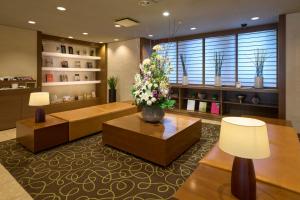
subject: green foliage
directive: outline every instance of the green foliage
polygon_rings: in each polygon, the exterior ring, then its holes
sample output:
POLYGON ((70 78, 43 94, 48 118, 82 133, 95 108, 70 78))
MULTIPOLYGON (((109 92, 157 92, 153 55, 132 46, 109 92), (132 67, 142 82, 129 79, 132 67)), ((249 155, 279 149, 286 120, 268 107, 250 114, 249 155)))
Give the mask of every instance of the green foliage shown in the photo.
POLYGON ((109 89, 115 90, 116 89, 117 81, 118 83, 118 78, 116 76, 112 76, 108 78, 108 83, 109 89))
POLYGON ((166 100, 160 104, 160 107, 163 109, 169 109, 173 108, 176 102, 177 101, 173 100, 167 99, 169 100, 166 100))
POLYGON ((254 59, 256 70, 256 75, 257 77, 261 77, 263 76, 263 72, 264 64, 267 58, 267 54, 265 50, 263 49, 256 49, 254 53, 254 59))
POLYGON ((224 55, 223 52, 215 52, 214 56, 215 66, 215 75, 217 76, 221 76, 221 70, 223 63, 224 59, 224 55))

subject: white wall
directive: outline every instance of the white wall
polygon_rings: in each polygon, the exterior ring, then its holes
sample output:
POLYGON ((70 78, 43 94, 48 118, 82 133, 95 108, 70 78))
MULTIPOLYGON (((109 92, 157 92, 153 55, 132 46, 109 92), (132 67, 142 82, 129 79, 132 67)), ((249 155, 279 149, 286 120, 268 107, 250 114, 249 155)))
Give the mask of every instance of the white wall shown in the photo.
POLYGON ((131 91, 131 87, 134 81, 134 75, 139 72, 140 52, 140 39, 129 40, 125 41, 112 43, 108 44, 108 78, 111 76, 117 76, 119 80, 117 87, 117 101, 123 101, 132 100, 131 91))
POLYGON ((35 80, 37 76, 37 32, 35 31, 28 30, 16 28, 0 25, 0 76, 32 76, 35 80))
POLYGON ((286 34, 287 32, 286 39, 286 109, 287 119, 291 120, 294 126, 300 134, 300 13, 295 13, 293 14, 288 14, 286 18, 286 34))

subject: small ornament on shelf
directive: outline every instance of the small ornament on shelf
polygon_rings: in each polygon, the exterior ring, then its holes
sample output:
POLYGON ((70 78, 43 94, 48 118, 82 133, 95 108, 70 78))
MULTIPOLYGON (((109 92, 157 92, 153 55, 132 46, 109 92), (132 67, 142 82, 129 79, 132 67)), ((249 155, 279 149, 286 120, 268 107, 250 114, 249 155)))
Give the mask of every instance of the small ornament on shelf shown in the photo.
POLYGON ((74 63, 74 67, 77 68, 81 68, 81 62, 79 61, 75 61, 74 63))
POLYGON ((68 61, 62 61, 61 64, 62 68, 68 68, 68 61))
POLYGON ((65 45, 61 45, 61 49, 60 47, 61 51, 61 53, 65 54, 66 52, 66 46, 65 45))
POLYGON ((54 81, 53 76, 53 74, 51 73, 47 73, 46 76, 46 82, 53 82, 54 81))
POLYGON ((73 54, 73 47, 71 46, 68 47, 68 52, 69 54, 73 54))
POLYGON ((91 62, 87 62, 86 64, 87 68, 93 68, 93 63, 91 62))

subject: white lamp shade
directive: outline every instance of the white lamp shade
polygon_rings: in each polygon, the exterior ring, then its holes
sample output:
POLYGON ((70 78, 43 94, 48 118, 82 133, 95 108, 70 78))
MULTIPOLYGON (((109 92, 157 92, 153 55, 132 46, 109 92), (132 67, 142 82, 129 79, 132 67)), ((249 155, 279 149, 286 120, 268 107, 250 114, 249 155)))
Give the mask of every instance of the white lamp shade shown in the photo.
POLYGON ((35 93, 31 93, 30 96, 29 102, 29 106, 42 106, 49 105, 50 103, 49 97, 49 93, 47 92, 33 92, 35 93))
POLYGON ((239 117, 226 117, 222 119, 221 126, 219 145, 220 149, 227 153, 241 158, 256 159, 260 159, 265 158, 270 156, 270 152, 268 136, 267 130, 266 123, 262 121, 256 119, 239 117))

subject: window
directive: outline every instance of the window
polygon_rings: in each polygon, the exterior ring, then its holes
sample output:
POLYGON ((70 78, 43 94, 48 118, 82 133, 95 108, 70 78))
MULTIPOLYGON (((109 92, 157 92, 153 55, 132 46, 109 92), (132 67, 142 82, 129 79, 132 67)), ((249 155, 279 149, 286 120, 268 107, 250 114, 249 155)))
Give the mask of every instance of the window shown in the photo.
POLYGON ((177 47, 176 42, 168 42, 170 43, 165 43, 159 44, 162 46, 163 50, 159 51, 158 54, 165 57, 169 58, 169 60, 173 69, 170 74, 169 77, 170 84, 171 83, 177 83, 177 61, 176 63, 177 55, 177 47))
POLYGON ((190 40, 182 41, 178 42, 178 83, 182 83, 183 71, 181 59, 181 55, 182 55, 185 62, 185 64, 188 76, 189 82, 191 84, 202 84, 202 69, 203 65, 202 60, 202 39, 193 39, 195 40, 190 40))
POLYGON ((235 50, 236 52, 235 43, 235 37, 234 35, 230 35, 228 36, 216 37, 212 37, 205 39, 205 84, 208 85, 212 85, 214 84, 215 74, 215 65, 214 56, 216 52, 221 53, 224 57, 221 73, 222 79, 222 84, 225 85, 235 85, 235 50))
POLYGON ((264 87, 277 87, 277 34, 276 30, 267 30, 269 31, 264 31, 245 33, 238 35, 238 78, 244 86, 254 86, 254 80, 256 69, 254 63, 254 54, 258 49, 262 50, 266 52, 266 56, 267 58, 264 66, 264 70, 263 74, 264 78, 264 87))

